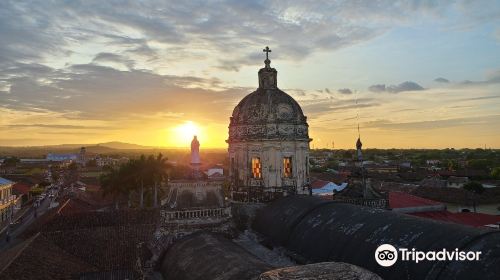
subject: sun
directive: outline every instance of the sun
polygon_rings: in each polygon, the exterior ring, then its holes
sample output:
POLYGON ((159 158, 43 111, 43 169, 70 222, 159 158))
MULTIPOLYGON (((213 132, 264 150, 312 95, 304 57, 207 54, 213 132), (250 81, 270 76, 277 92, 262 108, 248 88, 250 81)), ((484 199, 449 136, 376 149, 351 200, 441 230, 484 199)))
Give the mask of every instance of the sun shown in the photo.
POLYGON ((195 123, 191 121, 186 121, 186 122, 182 124, 177 126, 174 128, 176 141, 180 146, 184 146, 189 144, 193 137, 194 136, 200 136, 201 130, 199 126, 195 123))

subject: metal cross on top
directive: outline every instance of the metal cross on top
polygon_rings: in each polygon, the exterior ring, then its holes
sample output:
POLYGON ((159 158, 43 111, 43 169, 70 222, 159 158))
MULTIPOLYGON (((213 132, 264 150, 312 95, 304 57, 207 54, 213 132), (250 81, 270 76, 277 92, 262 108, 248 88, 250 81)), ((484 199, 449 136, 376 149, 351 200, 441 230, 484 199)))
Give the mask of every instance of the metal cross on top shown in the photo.
POLYGON ((267 45, 265 49, 263 49, 263 52, 266 52, 266 60, 268 60, 268 56, 269 52, 272 52, 270 48, 269 50, 269 48, 267 45))
POLYGON ((264 61, 265 63, 265 68, 270 68, 270 62, 271 62, 268 57, 269 52, 271 52, 271 48, 270 50, 268 46, 267 45, 265 49, 263 49, 263 52, 267 53, 266 54, 266 60, 264 61))

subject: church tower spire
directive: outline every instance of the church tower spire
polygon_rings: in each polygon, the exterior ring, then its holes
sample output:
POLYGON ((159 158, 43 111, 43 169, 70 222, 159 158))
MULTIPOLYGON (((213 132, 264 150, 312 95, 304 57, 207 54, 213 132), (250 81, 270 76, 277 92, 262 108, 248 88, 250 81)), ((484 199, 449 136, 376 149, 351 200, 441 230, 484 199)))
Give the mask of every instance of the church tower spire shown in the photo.
POLYGON ((265 63, 265 67, 260 69, 258 73, 259 79, 259 88, 266 89, 273 89, 277 88, 277 73, 276 69, 272 68, 271 68, 270 64, 271 62, 269 58, 269 53, 273 51, 267 46, 265 46, 267 47, 262 51, 266 53, 266 58, 264 62, 265 63))

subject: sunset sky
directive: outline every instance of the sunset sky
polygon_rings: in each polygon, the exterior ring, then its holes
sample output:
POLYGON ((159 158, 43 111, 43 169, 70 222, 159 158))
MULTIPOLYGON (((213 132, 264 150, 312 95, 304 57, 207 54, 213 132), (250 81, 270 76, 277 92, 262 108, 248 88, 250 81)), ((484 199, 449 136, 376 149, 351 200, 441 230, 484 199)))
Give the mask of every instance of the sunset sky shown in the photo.
POLYGON ((202 147, 226 147, 229 118, 239 100, 258 86, 257 73, 265 58, 262 48, 269 45, 271 63, 278 71, 278 86, 296 99, 302 107, 310 125, 311 147, 331 147, 334 140, 336 148, 354 148, 357 135, 358 114, 364 148, 406 148, 485 147, 500 148, 500 1, 229 1, 88 1, 0 1, 0 146, 16 146, 119 141, 153 146, 188 147, 192 132, 198 134, 202 147))

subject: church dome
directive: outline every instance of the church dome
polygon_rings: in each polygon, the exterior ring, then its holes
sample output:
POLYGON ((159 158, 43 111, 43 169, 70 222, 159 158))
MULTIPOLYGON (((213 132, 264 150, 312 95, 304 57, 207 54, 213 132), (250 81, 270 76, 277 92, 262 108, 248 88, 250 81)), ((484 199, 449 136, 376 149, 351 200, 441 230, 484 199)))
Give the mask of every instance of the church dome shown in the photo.
POLYGON ((265 124, 269 122, 291 123, 293 124, 302 123, 306 124, 306 119, 299 104, 289 95, 278 88, 274 89, 265 89, 259 88, 245 97, 244 97, 234 109, 231 119, 239 124, 265 124))
POLYGON ((266 57, 264 68, 260 69, 259 74, 259 88, 242 99, 236 107, 234 108, 229 127, 229 137, 228 142, 234 141, 274 139, 299 140, 309 140, 308 131, 308 124, 300 106, 292 97, 277 87, 277 73, 276 69, 270 67, 270 60, 266 57))

